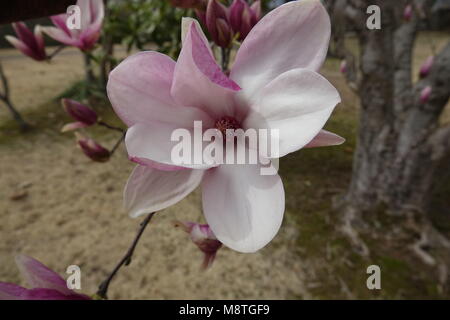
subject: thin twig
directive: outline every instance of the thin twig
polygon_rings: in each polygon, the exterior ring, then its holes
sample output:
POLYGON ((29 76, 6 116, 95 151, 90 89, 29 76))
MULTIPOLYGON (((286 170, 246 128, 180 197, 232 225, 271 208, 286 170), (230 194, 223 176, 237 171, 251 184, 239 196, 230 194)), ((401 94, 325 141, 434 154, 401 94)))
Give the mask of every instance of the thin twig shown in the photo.
POLYGON ((15 108, 10 99, 10 94, 8 81, 4 72, 2 65, 0 61, 0 79, 2 83, 3 89, 3 93, 0 93, 0 98, 6 105, 12 114, 14 118, 19 124, 20 125, 22 130, 26 130, 30 128, 30 125, 24 120, 20 114, 15 108))
POLYGON ((111 150, 110 152, 110 156, 112 156, 124 140, 126 135, 126 131, 123 131, 123 133, 120 139, 119 139, 111 150))
POLYGON ((103 299, 107 299, 107 293, 110 283, 122 266, 128 266, 131 262, 132 257, 138 243, 145 229, 151 220, 155 213, 153 212, 148 215, 141 224, 137 234, 131 245, 124 256, 105 280, 101 283, 97 292, 98 296, 103 299))
POLYGON ((59 47, 54 50, 51 54, 47 56, 47 59, 50 60, 55 57, 55 56, 65 48, 66 48, 66 45, 60 45, 59 47))
POLYGON ((108 128, 108 129, 117 131, 123 133, 125 132, 125 130, 119 127, 113 126, 103 121, 98 121, 98 123, 97 124, 104 127, 108 128))

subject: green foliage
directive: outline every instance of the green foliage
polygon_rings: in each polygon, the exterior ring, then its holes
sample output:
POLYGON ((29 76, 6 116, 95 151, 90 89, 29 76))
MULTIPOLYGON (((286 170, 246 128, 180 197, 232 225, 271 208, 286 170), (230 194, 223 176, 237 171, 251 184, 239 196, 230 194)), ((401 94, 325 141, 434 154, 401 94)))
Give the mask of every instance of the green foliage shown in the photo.
POLYGON ((164 0, 131 0, 127 1, 115 0, 108 1, 108 11, 104 26, 104 33, 113 37, 113 42, 122 44, 126 46, 128 51, 134 48, 144 50, 147 44, 153 43, 158 46, 158 50, 172 56, 176 56, 180 52, 181 41, 180 37, 181 33, 181 20, 183 16, 192 16, 193 12, 189 10, 185 10, 172 7, 168 1, 164 0))

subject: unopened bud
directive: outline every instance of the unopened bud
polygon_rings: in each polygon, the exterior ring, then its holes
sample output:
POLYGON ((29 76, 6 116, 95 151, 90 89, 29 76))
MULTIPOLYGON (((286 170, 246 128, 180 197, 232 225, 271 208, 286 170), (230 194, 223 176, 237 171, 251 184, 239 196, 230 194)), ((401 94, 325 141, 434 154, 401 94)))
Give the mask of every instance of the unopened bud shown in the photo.
POLYGON ((110 156, 110 151, 99 144, 92 139, 83 136, 77 132, 76 134, 77 142, 84 154, 92 160, 98 162, 106 162, 109 160, 110 156))
POLYGON ((434 60, 434 56, 429 56, 424 62, 421 67, 420 70, 419 74, 420 78, 425 78, 429 73, 433 65, 434 60))
POLYGON ((220 3, 216 0, 209 0, 206 12, 206 25, 209 32, 213 41, 219 46, 223 48, 227 48, 231 45, 233 37, 229 23, 228 16, 228 9, 224 5, 220 3))
POLYGON ((96 123, 98 119, 97 113, 93 110, 87 106, 80 103, 74 100, 68 99, 62 99, 62 105, 65 110, 76 122, 65 125, 62 130, 64 132, 76 129, 90 126, 96 123))
POLYGON ((176 227, 180 227, 184 231, 189 234, 191 239, 204 254, 204 260, 203 258, 202 268, 206 269, 211 266, 215 258, 217 251, 222 247, 222 243, 217 239, 210 228, 208 224, 201 224, 190 222, 185 222, 175 221, 174 224, 176 227))
POLYGON ((428 102, 432 92, 432 87, 430 86, 426 86, 426 87, 422 89, 420 96, 420 100, 422 104, 426 104, 428 102))
POLYGON ((346 60, 342 60, 340 66, 340 72, 344 74, 347 72, 347 62, 346 60))
POLYGON ((413 9, 411 4, 409 4, 404 8, 403 17, 405 21, 410 21, 412 17, 413 13, 413 9))

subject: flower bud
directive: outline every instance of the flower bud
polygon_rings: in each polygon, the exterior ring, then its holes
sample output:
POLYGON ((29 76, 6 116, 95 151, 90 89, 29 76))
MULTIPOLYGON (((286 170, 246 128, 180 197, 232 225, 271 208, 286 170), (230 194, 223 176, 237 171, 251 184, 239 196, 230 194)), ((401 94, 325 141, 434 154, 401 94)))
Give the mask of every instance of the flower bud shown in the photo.
POLYGON ((24 54, 37 61, 42 61, 48 59, 45 51, 45 45, 40 25, 35 26, 34 33, 30 30, 29 30, 24 22, 18 22, 12 24, 14 30, 18 38, 9 35, 5 36, 6 40, 17 49, 24 54))
POLYGON ((210 228, 208 224, 201 224, 190 222, 185 222, 175 221, 174 224, 177 227, 181 227, 181 229, 189 234, 191 239, 204 254, 204 259, 202 264, 202 268, 206 269, 211 266, 215 258, 217 251, 221 248, 222 244, 215 236, 210 228))
POLYGON ((260 1, 255 1, 250 8, 246 1, 242 0, 234 0, 230 8, 230 24, 234 32, 239 34, 239 40, 244 40, 245 38, 260 18, 261 14, 261 6, 260 1))
POLYGON ((426 86, 426 87, 422 89, 420 96, 420 101, 422 104, 426 104, 428 102, 432 92, 432 87, 430 86, 426 86))
POLYGON ((64 110, 77 122, 67 124, 63 127, 62 132, 64 132, 93 125, 97 122, 98 116, 96 112, 87 106, 80 103, 74 100, 68 99, 63 99, 61 100, 64 110))
POLYGON ((403 17, 405 21, 410 21, 412 17, 413 13, 413 9, 411 4, 409 4, 404 8, 403 17))
POLYGON ((99 144, 92 139, 91 138, 87 138, 83 136, 77 132, 76 134, 77 142, 84 154, 92 160, 98 162, 106 162, 109 160, 110 156, 110 151, 99 144))
POLYGON ((344 74, 347 72, 347 64, 346 60, 342 60, 340 66, 340 72, 344 74))
POLYGON ((425 78, 429 73, 433 64, 434 60, 434 56, 429 56, 424 62, 421 67, 420 70, 419 74, 420 78, 425 78))
POLYGON ((228 48, 231 44, 233 39, 233 35, 232 30, 229 24, 228 17, 228 9, 223 5, 216 0, 209 0, 206 12, 206 25, 209 32, 213 41, 219 46, 223 48, 228 48))

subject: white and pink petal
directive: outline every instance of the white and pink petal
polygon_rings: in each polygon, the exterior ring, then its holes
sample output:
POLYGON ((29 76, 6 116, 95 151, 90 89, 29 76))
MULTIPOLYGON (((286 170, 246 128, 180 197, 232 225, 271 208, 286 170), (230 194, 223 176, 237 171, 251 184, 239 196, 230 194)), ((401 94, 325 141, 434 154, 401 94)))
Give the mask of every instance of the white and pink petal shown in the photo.
POLYGON ((132 217, 136 217, 161 210, 173 205, 180 201, 197 188, 203 178, 204 170, 188 170, 164 171, 153 169, 149 167, 138 165, 133 171, 127 182, 124 193, 124 204, 125 208, 132 217))
POLYGON ((264 247, 274 238, 281 225, 285 207, 285 198, 283 185, 279 175, 261 175, 261 165, 222 165, 206 172, 202 184, 202 198, 204 214, 207 222, 219 241, 231 249, 241 252, 254 252, 264 247))

